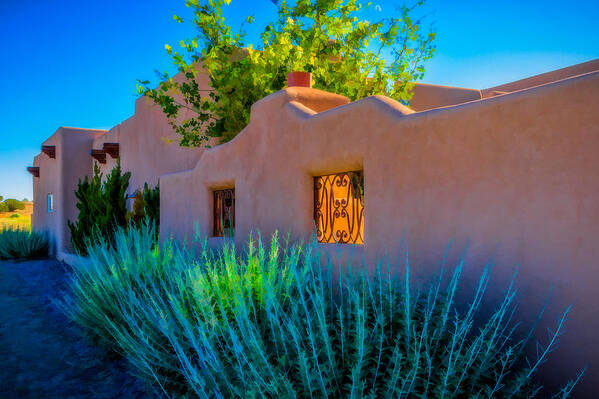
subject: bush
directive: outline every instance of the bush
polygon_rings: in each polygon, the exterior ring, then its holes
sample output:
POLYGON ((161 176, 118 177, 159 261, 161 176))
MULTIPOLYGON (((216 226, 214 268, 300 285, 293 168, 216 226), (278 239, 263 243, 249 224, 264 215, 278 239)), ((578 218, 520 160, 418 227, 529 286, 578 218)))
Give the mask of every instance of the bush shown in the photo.
MULTIPOLYGON (((389 267, 370 277, 357 270, 333 276, 329 263, 322 268, 314 246, 280 245, 275 234, 268 249, 259 240, 249 243, 243 256, 237 256, 232 245, 213 252, 206 248, 206 241, 196 240, 197 248, 180 248, 171 241, 159 247, 155 242, 153 229, 144 224, 140 230, 117 231, 113 247, 104 242, 89 248, 89 258, 75 265, 71 285, 72 295, 63 306, 71 317, 94 336, 128 358, 140 373, 171 397, 190 395, 202 397, 349 397, 527 397, 540 390, 533 378, 563 332, 567 310, 551 333, 549 342, 530 363, 523 362, 525 348, 531 340, 532 330, 523 340, 516 337, 513 316, 515 288, 510 285, 500 306, 485 320, 479 315, 481 301, 489 280, 489 269, 484 270, 471 305, 463 312, 457 312, 454 301, 462 266, 457 266, 447 287, 441 287, 441 278, 427 290, 415 294, 410 288, 409 266, 403 278, 394 276, 389 267)), ((562 388, 559 397, 567 397, 580 378, 581 374, 562 388)))
POLYGON ((5 199, 3 203, 5 204, 8 211, 9 212, 13 212, 17 210, 21 210, 25 209, 25 205, 21 202, 15 199, 5 199))
POLYGON ((160 197, 159 184, 152 188, 146 183, 144 185, 143 191, 138 190, 135 195, 132 212, 128 213, 128 218, 135 226, 140 227, 142 222, 147 218, 155 224, 157 230, 158 230, 160 218, 160 197))
POLYGON ((115 229, 119 226, 125 226, 127 211, 126 203, 127 197, 126 191, 129 183, 130 173, 122 173, 119 160, 103 183, 99 166, 95 165, 94 170, 94 176, 90 179, 86 176, 83 181, 79 180, 78 187, 75 193, 79 214, 75 224, 68 220, 68 225, 71 235, 71 242, 75 251, 83 255, 87 253, 87 244, 102 237, 111 242, 115 229))
POLYGON ((132 212, 128 212, 127 205, 127 189, 129 185, 130 172, 122 173, 119 159, 116 166, 112 170, 103 183, 99 166, 94 166, 94 175, 90 180, 86 177, 78 182, 78 187, 75 193, 79 213, 76 223, 68 221, 68 225, 71 235, 71 242, 75 251, 82 255, 87 255, 87 245, 98 240, 105 240, 109 243, 113 243, 113 235, 117 228, 127 228, 130 224, 139 227, 143 220, 147 219, 158 227, 159 221, 159 187, 150 188, 146 182, 143 190, 136 193, 132 212))
POLYGON ((46 234, 38 232, 31 232, 25 229, 0 229, 0 260, 13 259, 39 258, 48 256, 49 248, 49 241, 46 234))
POLYGON ((25 209, 25 205, 21 202, 17 200, 13 199, 7 199, 0 203, 0 212, 13 212, 17 210, 21 210, 25 209))

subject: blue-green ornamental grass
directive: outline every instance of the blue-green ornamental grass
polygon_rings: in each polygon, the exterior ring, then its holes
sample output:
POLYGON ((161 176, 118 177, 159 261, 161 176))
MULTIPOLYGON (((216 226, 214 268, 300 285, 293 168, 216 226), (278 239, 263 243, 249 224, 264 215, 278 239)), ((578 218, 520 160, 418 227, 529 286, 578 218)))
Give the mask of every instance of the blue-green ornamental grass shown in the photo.
MULTIPOLYGON (((505 298, 489 318, 482 319, 479 313, 489 278, 489 268, 484 270, 469 306, 462 312, 457 312, 454 301, 462 268, 458 264, 448 284, 443 286, 440 278, 426 290, 415 293, 411 286, 407 261, 404 275, 396 278, 389 267, 380 267, 372 277, 356 269, 334 275, 329 264, 321 265, 314 243, 305 246, 280 243, 276 234, 267 248, 259 238, 249 242, 240 256, 230 244, 219 251, 208 250, 205 240, 197 238, 192 246, 180 247, 172 241, 156 246, 153 228, 143 225, 141 229, 118 230, 113 244, 99 243, 88 248, 89 256, 75 264, 70 296, 64 306, 69 315, 96 339, 108 345, 129 360, 143 377, 153 382, 166 397, 232 398, 271 397, 295 398, 520 398, 538 395, 549 396, 534 381, 535 374, 563 335, 567 309, 533 359, 526 359, 525 349, 532 339, 532 330, 524 337, 515 336, 518 324, 513 321, 515 292, 514 283, 507 287, 505 298)), ((553 396, 557 398, 567 398, 581 377, 581 372, 553 396)))
POLYGON ((49 248, 49 241, 46 233, 32 231, 22 228, 0 228, 0 260, 15 259, 39 258, 48 256, 49 248))

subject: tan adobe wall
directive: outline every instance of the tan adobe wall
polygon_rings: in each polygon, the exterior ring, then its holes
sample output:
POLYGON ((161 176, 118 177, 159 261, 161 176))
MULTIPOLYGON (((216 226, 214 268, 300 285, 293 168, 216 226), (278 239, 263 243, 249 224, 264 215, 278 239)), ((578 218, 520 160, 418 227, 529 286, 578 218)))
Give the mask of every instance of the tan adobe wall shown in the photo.
MULTIPOLYGON (((114 127, 104 134, 96 138, 93 143, 93 149, 98 150, 103 149, 103 143, 119 143, 120 139, 120 127, 122 123, 114 127)), ((103 164, 98 162, 94 161, 94 164, 100 167, 100 171, 101 171, 105 178, 108 173, 116 166, 117 160, 112 158, 108 153, 106 156, 106 163, 103 164)))
POLYGON ((130 192, 142 187, 146 182, 152 186, 156 185, 161 174, 188 169, 194 167, 205 148, 183 148, 178 145, 179 137, 173 130, 159 107, 155 105, 145 97, 136 100, 135 115, 119 125, 121 160, 123 170, 132 172, 130 183, 130 192))
POLYGON ((56 149, 55 159, 49 158, 47 154, 42 153, 35 157, 34 166, 40 166, 40 174, 39 178, 34 177, 34 212, 32 216, 32 229, 48 232, 52 241, 54 254, 71 248, 67 220, 75 220, 78 212, 74 195, 79 179, 85 176, 91 176, 92 170, 92 159, 89 155, 89 151, 92 147, 93 140, 106 132, 101 130, 84 129, 61 127, 49 138, 42 145, 53 145, 56 149), (50 192, 54 196, 54 212, 49 213, 47 206, 47 196, 50 192))
POLYGON ((505 84, 482 90, 483 94, 484 95, 489 92, 497 91, 510 92, 521 90, 549 83, 599 70, 599 59, 589 61, 557 70, 548 72, 505 84))
POLYGON ((410 109, 418 112, 436 108, 450 106, 472 101, 480 100, 482 97, 480 90, 465 88, 453 87, 420 83, 415 83, 412 91, 413 95, 409 105, 410 109))
MULTIPOLYGON (((42 144, 56 146, 56 159, 51 159, 43 152, 34 158, 34 166, 40 166, 40 178, 34 177, 34 211, 32 219, 34 229, 47 231, 53 243, 54 254, 71 250, 70 236, 66 220, 76 220, 78 212, 74 195, 79 179, 92 175, 94 163, 98 164, 105 177, 116 164, 116 160, 106 154, 106 164, 97 163, 90 155, 90 149, 102 149, 104 143, 119 143, 119 154, 123 171, 131 172, 129 194, 142 187, 146 182, 155 187, 162 174, 193 168, 203 152, 205 148, 183 148, 178 145, 178 137, 159 108, 145 96, 136 101, 134 115, 108 131, 61 127, 42 144), (47 212, 47 196, 51 192, 54 196, 54 213, 47 212)), ((208 88, 209 78, 204 74, 197 79, 201 87, 208 88)), ((181 118, 190 117, 184 112, 181 118)))
MULTIPOLYGON (((277 228, 292 234, 291 238, 309 238, 313 224, 313 176, 362 169, 365 176, 365 243, 363 247, 342 246, 344 252, 354 247, 356 255, 364 254, 371 269, 375 261, 389 254, 394 260, 403 240, 409 243, 412 271, 416 280, 436 274, 447 244, 453 239, 452 259, 468 247, 463 286, 476 279, 487 261, 494 260, 490 301, 502 294, 517 264, 521 265, 517 282, 523 294, 517 317, 531 323, 553 285, 555 291, 544 321, 537 331, 543 339, 545 326, 552 326, 557 313, 571 303, 575 307, 568 320, 568 332, 542 372, 548 384, 559 382, 588 363, 589 367, 578 397, 591 397, 599 375, 599 271, 599 213, 599 71, 524 91, 455 106, 417 113, 388 98, 376 96, 318 113, 307 106, 303 99, 331 96, 313 89, 291 88, 270 95, 253 105, 250 123, 233 141, 206 151, 192 170, 161 177, 161 238, 173 233, 181 239, 192 234, 195 221, 204 235, 212 232, 212 190, 235 187, 236 243, 241 246, 253 228, 268 236, 277 228)), ((215 245, 223 239, 213 238, 215 245)), ((321 248, 337 248, 327 244, 321 248)))
MULTIPOLYGON (((146 97, 139 97, 135 103, 135 111, 134 115, 111 129, 108 133, 94 140, 94 149, 102 149, 104 142, 118 142, 122 169, 126 172, 131 172, 131 178, 128 192, 133 193, 138 189, 142 189, 146 182, 151 186, 155 186, 162 174, 189 169, 194 167, 205 148, 183 148, 178 145, 180 138, 170 125, 162 110, 146 97)), ((105 164, 99 164, 104 175, 108 174, 116 164, 116 160, 107 155, 105 164)), ((208 75, 201 73, 198 78, 199 89, 210 89, 208 75)), ((189 112, 181 112, 181 119, 189 117, 189 112)), ((180 73, 175 77, 176 81, 181 79, 180 73)))

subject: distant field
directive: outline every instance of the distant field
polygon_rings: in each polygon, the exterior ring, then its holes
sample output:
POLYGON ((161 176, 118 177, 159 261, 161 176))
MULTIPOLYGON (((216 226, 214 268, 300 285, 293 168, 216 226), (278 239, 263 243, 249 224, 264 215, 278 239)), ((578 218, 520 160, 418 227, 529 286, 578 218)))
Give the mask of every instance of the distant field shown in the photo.
POLYGON ((20 210, 13 212, 0 212, 0 230, 6 228, 25 228, 29 230, 31 227, 31 215, 33 211, 33 202, 25 202, 25 210, 20 210))

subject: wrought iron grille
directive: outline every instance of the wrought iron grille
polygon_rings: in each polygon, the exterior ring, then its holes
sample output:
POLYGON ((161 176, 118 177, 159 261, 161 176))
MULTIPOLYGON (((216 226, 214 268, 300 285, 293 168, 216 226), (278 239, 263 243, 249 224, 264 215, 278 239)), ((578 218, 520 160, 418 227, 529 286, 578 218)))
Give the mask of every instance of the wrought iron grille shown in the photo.
POLYGON ((230 237, 234 236, 235 221, 235 189, 226 189, 224 190, 217 190, 213 191, 213 235, 216 237, 221 237, 225 236, 230 237))
POLYGON ((364 176, 362 171, 355 171, 314 177, 314 215, 318 242, 328 243, 364 244, 364 176))

